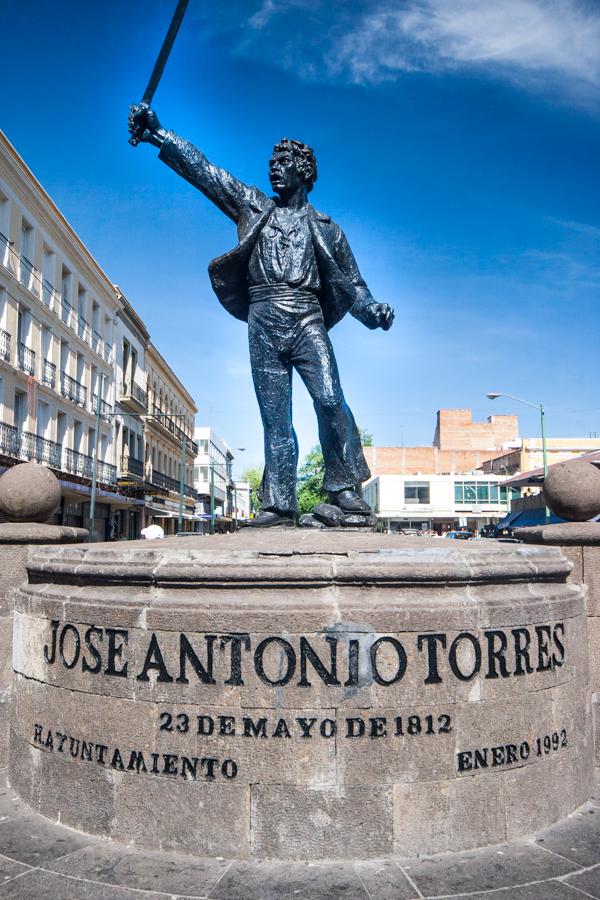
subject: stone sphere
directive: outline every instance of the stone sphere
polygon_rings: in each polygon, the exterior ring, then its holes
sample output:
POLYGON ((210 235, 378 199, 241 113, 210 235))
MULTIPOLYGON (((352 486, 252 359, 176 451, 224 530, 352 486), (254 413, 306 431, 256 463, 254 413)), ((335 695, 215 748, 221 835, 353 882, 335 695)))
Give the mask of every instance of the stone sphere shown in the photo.
POLYGON ((580 460, 572 460, 553 465, 549 470, 544 486, 544 493, 547 506, 558 516, 568 521, 583 521, 591 519, 600 513, 600 471, 594 464, 580 460))
POLYGON ((46 522, 53 515, 60 503, 62 494, 60 483, 56 477, 47 467, 34 463, 22 463, 8 469, 0 478, 0 512, 11 521, 20 522, 46 522))

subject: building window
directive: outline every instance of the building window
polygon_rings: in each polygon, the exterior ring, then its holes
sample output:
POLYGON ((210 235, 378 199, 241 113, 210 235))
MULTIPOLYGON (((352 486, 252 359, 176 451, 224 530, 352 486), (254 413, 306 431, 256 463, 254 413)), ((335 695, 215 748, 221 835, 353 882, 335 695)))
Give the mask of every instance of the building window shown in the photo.
MULTIPOLYGON (((460 504, 483 505, 494 505, 499 503, 506 503, 507 497, 507 488, 504 486, 500 487, 497 482, 476 482, 455 482, 455 503, 460 504)), ((511 488, 511 498, 520 497, 518 489, 511 488)))
POLYGON ((430 482, 414 482, 405 482, 404 487, 404 499, 407 504, 430 504, 430 482))

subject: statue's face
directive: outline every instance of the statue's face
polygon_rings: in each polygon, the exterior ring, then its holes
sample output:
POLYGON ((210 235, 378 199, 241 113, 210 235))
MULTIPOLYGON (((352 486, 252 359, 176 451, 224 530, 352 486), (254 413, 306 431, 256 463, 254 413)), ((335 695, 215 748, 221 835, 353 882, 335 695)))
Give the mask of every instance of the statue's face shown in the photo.
POLYGON ((269 177, 271 185, 274 191, 281 196, 292 193, 304 184, 303 177, 297 172, 294 156, 290 151, 284 150, 276 150, 273 155, 269 163, 269 177))

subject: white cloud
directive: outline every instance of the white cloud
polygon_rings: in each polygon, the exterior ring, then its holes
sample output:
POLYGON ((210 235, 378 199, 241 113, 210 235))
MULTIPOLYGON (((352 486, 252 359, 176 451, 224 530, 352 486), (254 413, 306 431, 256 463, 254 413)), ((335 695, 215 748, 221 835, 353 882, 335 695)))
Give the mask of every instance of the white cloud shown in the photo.
POLYGON ((391 6, 380 7, 366 14, 344 38, 332 64, 340 71, 345 69, 355 82, 375 81, 391 77, 395 72, 411 70, 437 71, 452 68, 485 68, 515 79, 528 75, 551 74, 585 85, 600 86, 600 9, 574 0, 419 0, 400 10, 391 6))
POLYGON ((372 84, 396 79, 409 72, 433 72, 466 71, 507 79, 529 88, 543 89, 588 102, 600 101, 600 3, 596 0, 401 0, 358 0, 334 4, 329 0, 262 0, 241 17, 243 35, 238 52, 266 60, 310 80, 337 80, 360 84, 372 84))

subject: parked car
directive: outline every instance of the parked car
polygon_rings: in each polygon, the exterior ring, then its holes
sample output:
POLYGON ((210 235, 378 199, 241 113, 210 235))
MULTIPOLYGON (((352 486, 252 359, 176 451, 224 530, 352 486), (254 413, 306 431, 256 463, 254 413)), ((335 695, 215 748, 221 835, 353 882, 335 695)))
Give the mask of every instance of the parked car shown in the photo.
POLYGON ((473 532, 464 530, 466 531, 450 531, 446 533, 445 537, 451 539, 463 540, 467 540, 473 538, 473 532))

